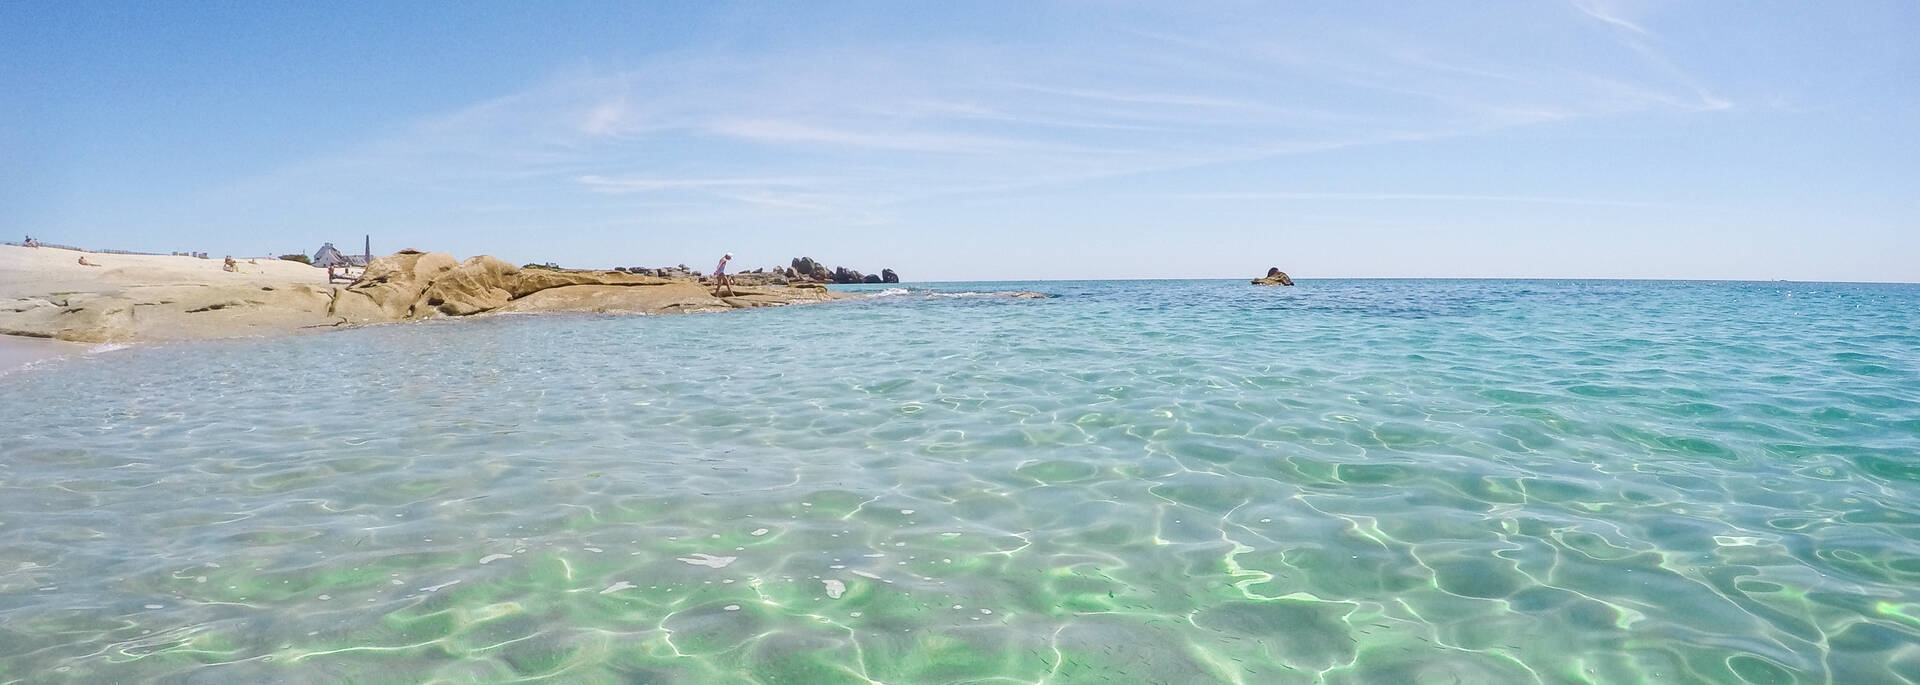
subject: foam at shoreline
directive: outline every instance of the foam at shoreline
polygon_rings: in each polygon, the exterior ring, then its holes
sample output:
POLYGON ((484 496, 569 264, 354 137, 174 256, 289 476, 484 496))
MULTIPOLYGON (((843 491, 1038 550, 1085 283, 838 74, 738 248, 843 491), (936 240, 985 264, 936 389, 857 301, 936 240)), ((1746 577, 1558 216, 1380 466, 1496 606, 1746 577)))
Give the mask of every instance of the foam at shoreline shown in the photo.
POLYGON ((94 353, 101 346, 30 337, 0 334, 0 377, 49 360, 73 355, 94 353))

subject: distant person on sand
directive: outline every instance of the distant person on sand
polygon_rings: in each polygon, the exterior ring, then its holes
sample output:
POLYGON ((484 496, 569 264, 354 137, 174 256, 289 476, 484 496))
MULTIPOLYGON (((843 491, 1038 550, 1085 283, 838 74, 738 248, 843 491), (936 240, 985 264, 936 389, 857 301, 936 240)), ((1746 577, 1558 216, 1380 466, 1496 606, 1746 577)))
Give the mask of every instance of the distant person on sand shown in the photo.
POLYGON ((714 295, 719 298, 721 289, 724 286, 729 297, 735 294, 731 286, 731 279, 726 275, 725 270, 732 256, 730 252, 724 254, 716 266, 714 273, 715 287, 714 295))
POLYGON ((329 283, 339 280, 346 280, 351 281, 355 280, 351 275, 347 268, 330 264, 327 268, 328 270, 328 277, 329 283), (336 275, 336 269, 340 270, 336 275))
POLYGON ((237 262, 229 255, 225 257, 223 265, 223 270, 229 272, 238 272, 237 262))
POLYGON ((37 248, 41 245, 35 239, 30 236, 26 236, 23 245, 27 247, 37 248))
POLYGON ((83 266, 87 266, 98 267, 102 265, 89 262, 85 256, 81 256, 78 260, 78 263, 83 266))

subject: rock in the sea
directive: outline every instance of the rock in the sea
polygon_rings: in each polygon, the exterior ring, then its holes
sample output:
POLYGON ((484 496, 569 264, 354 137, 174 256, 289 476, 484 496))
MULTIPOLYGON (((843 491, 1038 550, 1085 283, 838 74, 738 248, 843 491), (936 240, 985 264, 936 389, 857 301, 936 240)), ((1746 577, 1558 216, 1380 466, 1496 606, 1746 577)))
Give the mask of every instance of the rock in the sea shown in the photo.
POLYGON ((873 284, 879 284, 884 282, 882 276, 875 274, 869 274, 864 276, 863 281, 864 283, 873 284))
POLYGON ((837 284, 851 284, 864 282, 864 276, 860 272, 842 267, 836 267, 832 273, 832 281, 837 284))
POLYGON ((1292 286, 1294 284, 1285 272, 1280 271, 1276 266, 1269 269, 1265 277, 1252 280, 1251 283, 1255 285, 1282 286, 1292 286))
POLYGON ((885 283, 899 283, 900 281, 898 276, 891 268, 885 268, 881 274, 881 280, 885 283))

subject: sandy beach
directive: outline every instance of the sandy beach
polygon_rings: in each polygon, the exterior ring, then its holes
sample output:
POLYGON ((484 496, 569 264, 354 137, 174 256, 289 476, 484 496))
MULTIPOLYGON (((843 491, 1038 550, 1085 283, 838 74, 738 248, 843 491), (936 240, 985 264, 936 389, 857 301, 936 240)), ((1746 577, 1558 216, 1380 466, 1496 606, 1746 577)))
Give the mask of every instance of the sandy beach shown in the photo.
POLYGON ((177 256, 112 254, 0 245, 0 335, 98 343, 270 336, 379 323, 492 313, 582 312, 624 314, 696 313, 828 301, 848 296, 815 283, 744 285, 720 298, 699 278, 606 271, 521 268, 486 255, 460 260, 448 254, 407 251, 376 259, 364 270, 355 270, 358 281, 329 283, 326 270, 301 263, 269 258, 239 259, 238 272, 224 271, 222 260, 177 256))
POLYGON ((191 285, 199 286, 289 284, 326 285, 326 270, 301 263, 273 258, 238 258, 239 273, 223 271, 223 258, 202 259, 186 256, 140 255, 86 252, 50 247, 31 248, 0 244, 0 301, 63 292, 106 292, 118 288, 191 285), (77 262, 83 257, 98 266, 83 266, 77 262))
POLYGON ((237 272, 223 270, 223 259, 181 256, 98 253, 58 248, 0 245, 0 334, 81 342, 124 342, 249 336, 287 332, 322 320, 316 306, 328 299, 327 271, 301 263, 270 258, 238 258, 237 272), (82 258, 97 267, 79 264, 82 258))

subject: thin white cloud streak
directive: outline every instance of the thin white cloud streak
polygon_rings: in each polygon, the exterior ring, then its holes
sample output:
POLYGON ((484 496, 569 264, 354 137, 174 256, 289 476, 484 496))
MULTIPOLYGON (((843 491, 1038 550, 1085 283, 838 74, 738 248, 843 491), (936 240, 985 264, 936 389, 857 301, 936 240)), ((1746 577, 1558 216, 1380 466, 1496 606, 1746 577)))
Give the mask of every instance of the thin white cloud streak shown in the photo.
POLYGON ((1162 93, 1112 91, 1068 87, 1048 86, 1024 83, 1008 83, 1006 87, 1067 98, 1103 101, 1133 105, 1145 105, 1256 110, 1269 110, 1268 105, 1226 98, 1162 93))
POLYGON ((1570 205, 1606 207, 1664 207, 1673 205, 1642 201, 1544 196, 1437 193, 1339 192, 1218 192, 1214 193, 1185 193, 1169 194, 1162 196, 1173 199, 1204 201, 1311 201, 1470 202, 1570 205))
POLYGON ((1643 35, 1649 35, 1649 31, 1640 25, 1621 17, 1617 11, 1601 0, 1570 0, 1570 4, 1580 11, 1593 19, 1643 35))
POLYGON ((1678 66, 1667 56, 1649 44, 1657 36, 1640 24, 1624 18, 1625 11, 1604 0, 1569 0, 1570 5, 1589 17, 1627 32, 1619 40, 1646 63, 1667 78, 1686 87, 1696 102, 1690 104, 1681 99, 1671 98, 1663 100, 1675 106, 1703 111, 1717 111, 1733 108, 1733 103, 1717 96, 1678 66))
POLYGON ((610 177, 590 174, 577 177, 579 183, 592 191, 610 194, 622 194, 671 190, 708 190, 747 187, 803 187, 819 184, 818 179, 780 178, 672 178, 610 177))
POLYGON ((899 128, 889 131, 863 131, 831 127, 789 120, 756 119, 752 120, 721 120, 708 124, 704 130, 721 136, 764 143, 863 148, 898 151, 955 154, 991 154, 1025 151, 1067 151, 1096 152, 1090 149, 1076 149, 1067 146, 1002 137, 929 133, 899 128))
MULTIPOLYGON (((617 73, 575 73, 411 126, 398 134, 231 189, 226 197, 262 202, 310 192, 349 196, 372 189, 454 196, 466 207, 506 194, 533 205, 577 202, 587 211, 632 212, 622 199, 657 197, 708 205, 711 216, 780 218, 805 215, 823 222, 871 223, 904 205, 950 197, 1033 191, 1098 180, 1355 147, 1440 139, 1508 128, 1649 110, 1700 111, 1721 105, 1639 42, 1648 32, 1600 6, 1575 3, 1583 15, 1632 32, 1625 45, 1645 55, 1655 74, 1550 52, 1521 59, 1424 37, 1422 26, 1367 26, 1363 41, 1351 27, 1294 26, 1282 20, 1208 24, 1179 14, 1140 22, 1155 29, 1096 32, 1119 42, 1092 42, 1074 35, 1053 43, 826 46, 759 55, 666 54, 617 73)), ((1496 195, 1364 194, 1267 194, 1263 199, 1494 200, 1496 195)), ((1503 198, 1507 201, 1581 204, 1577 198, 1503 198)))

